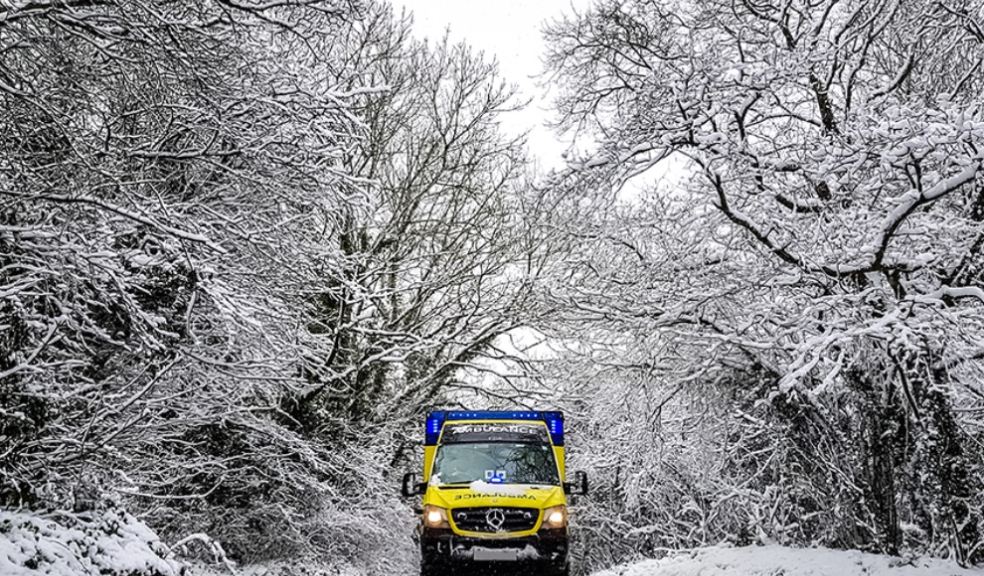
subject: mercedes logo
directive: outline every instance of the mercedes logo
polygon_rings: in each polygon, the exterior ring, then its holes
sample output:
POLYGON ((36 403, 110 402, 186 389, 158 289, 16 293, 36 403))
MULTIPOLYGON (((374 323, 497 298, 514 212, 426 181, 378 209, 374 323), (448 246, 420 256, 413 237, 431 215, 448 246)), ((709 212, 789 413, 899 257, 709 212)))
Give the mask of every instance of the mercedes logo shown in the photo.
POLYGON ((487 511, 486 516, 486 521, 489 527, 496 531, 500 531, 506 520, 505 514, 503 510, 498 508, 492 508, 487 511))

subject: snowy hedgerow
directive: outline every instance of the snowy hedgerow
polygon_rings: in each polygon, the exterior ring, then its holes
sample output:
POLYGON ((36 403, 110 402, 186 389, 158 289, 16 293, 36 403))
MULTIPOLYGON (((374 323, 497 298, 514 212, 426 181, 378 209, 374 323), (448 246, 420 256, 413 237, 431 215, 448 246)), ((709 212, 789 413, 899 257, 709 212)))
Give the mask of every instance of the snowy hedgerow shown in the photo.
POLYGON ((33 576, 40 573, 55 576, 179 576, 186 573, 184 568, 170 557, 170 552, 153 531, 129 514, 119 509, 112 509, 101 513, 77 514, 66 512, 52 512, 44 514, 33 514, 0 509, 0 572, 6 576, 33 576))

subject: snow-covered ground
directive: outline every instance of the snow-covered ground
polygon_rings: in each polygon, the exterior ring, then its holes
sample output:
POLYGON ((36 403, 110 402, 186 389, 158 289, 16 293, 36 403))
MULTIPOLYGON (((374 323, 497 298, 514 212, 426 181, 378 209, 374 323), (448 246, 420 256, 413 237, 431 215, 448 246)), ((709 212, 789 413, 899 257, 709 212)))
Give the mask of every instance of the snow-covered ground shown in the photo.
POLYGON ((168 549, 148 527, 125 512, 112 510, 90 515, 59 512, 40 515, 0 510, 0 576, 177 576, 183 573, 180 565, 170 557, 168 549))
POLYGON ((727 548, 716 547, 697 550, 693 552, 616 568, 595 574, 595 576, 984 576, 984 569, 964 569, 953 563, 934 559, 922 559, 907 561, 899 558, 859 552, 824 549, 795 549, 778 546, 727 548))
MULTIPOLYGON (((379 576, 378 572, 338 566, 320 568, 302 561, 238 567, 194 565, 183 567, 173 557, 171 552, 148 527, 125 512, 112 510, 90 515, 63 512, 40 515, 0 510, 0 576, 178 576, 192 574, 198 576, 369 576, 379 576)), ((953 563, 934 559, 909 560, 860 552, 823 549, 795 549, 777 546, 736 548, 706 548, 598 572, 593 576, 984 576, 984 569, 964 569, 953 563)), ((413 576, 416 571, 395 561, 384 568, 385 576, 413 576)))

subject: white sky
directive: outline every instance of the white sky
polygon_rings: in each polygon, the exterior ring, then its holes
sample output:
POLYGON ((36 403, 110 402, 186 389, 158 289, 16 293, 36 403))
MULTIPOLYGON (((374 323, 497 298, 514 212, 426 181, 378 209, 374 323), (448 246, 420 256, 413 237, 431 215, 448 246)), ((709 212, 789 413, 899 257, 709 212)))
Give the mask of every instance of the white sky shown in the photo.
POLYGON ((511 133, 529 132, 530 151, 545 168, 560 167, 563 163, 560 155, 567 147, 543 123, 553 118, 550 98, 538 84, 545 46, 541 34, 542 24, 563 14, 571 14, 574 9, 581 10, 590 5, 591 0, 390 0, 397 9, 403 7, 414 14, 414 27, 418 36, 438 41, 449 28, 452 41, 464 41, 499 62, 502 77, 519 87, 522 97, 533 99, 527 109, 503 117, 504 127, 511 133))

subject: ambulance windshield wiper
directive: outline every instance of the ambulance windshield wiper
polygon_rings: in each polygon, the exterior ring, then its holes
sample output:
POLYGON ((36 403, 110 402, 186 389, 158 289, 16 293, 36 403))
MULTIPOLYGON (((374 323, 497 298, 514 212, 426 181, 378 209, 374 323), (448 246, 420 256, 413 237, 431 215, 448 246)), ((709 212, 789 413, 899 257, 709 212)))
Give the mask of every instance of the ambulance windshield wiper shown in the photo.
POLYGON ((439 488, 446 489, 460 489, 469 488, 472 481, 464 481, 462 482, 458 482, 444 483, 438 484, 439 488))

